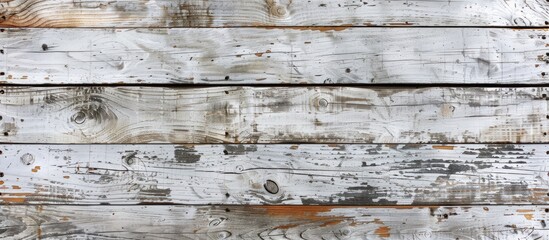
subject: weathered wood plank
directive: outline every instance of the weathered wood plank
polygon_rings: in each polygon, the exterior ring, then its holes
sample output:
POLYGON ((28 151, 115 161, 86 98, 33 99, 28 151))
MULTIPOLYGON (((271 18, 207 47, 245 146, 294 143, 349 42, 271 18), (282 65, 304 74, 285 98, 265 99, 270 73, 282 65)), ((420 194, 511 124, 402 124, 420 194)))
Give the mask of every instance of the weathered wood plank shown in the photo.
POLYGON ((309 87, 222 87, 188 88, 146 87, 1 87, 0 92, 1 142, 8 143, 149 143, 153 142, 174 143, 282 143, 286 142, 333 143, 487 143, 500 142, 529 143, 546 142, 548 138, 547 88, 540 87, 506 88, 467 88, 445 87, 405 88, 309 87))
POLYGON ((536 30, 449 28, 353 28, 344 30, 300 29, 238 29, 125 29, 121 30, 103 29, 8 29, 0 33, 2 50, 0 82, 15 84, 105 84, 121 83, 172 84, 176 83, 195 84, 283 84, 324 83, 383 84, 410 83, 417 84, 444 83, 474 84, 478 83, 537 84, 548 82, 549 43, 545 30, 536 30))
POLYGON ((549 201, 549 166, 548 157, 549 145, 268 145, 199 145, 193 146, 149 145, 2 145, 1 150, 0 204, 127 204, 150 203, 205 204, 268 204, 409 205, 470 204, 543 204, 549 201))
POLYGON ((4 239, 90 239, 283 239, 408 239, 452 239, 549 239, 546 221, 548 217, 546 206, 485 206, 463 207, 457 206, 400 208, 396 207, 376 207, 260 206, 88 206, 0 206, 0 236, 4 239))
POLYGON ((412 26, 544 26, 549 24, 549 4, 545 1, 493 0, 441 1, 437 0, 415 1, 329 1, 316 0, 304 1, 280 0, 253 0, 239 1, 217 0, 191 0, 187 1, 165 0, 150 1, 64 0, 9 0, 1 3, 0 26, 49 27, 216 27, 239 26, 361 26, 381 25, 390 26, 398 25, 412 26))

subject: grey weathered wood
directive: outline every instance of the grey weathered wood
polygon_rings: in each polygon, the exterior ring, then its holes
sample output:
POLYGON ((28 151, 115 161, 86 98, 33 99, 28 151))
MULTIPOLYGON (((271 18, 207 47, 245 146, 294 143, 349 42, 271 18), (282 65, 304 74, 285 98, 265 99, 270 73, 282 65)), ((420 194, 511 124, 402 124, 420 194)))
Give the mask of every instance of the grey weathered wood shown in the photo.
POLYGON ((477 0, 455 1, 428 0, 422 1, 329 1, 315 0, 303 1, 281 0, 246 0, 240 1, 218 0, 190 0, 186 1, 172 0, 140 1, 78 0, 10 0, 1 3, 0 26, 51 27, 216 27, 239 26, 350 26, 367 26, 376 25, 393 26, 397 25, 412 26, 547 26, 549 5, 546 1, 500 0, 477 0))
POLYGON ((159 145, 149 144, 141 145, 1 145, 0 166, 0 204, 115 204, 160 203, 195 204, 292 204, 385 205, 488 204, 545 204, 549 199, 548 155, 549 145, 306 145, 159 145))
POLYGON ((10 143, 150 143, 154 142, 173 143, 269 143, 299 142, 322 143, 483 143, 499 142, 532 143, 548 141, 547 108, 547 88, 540 87, 506 88, 477 88, 441 87, 411 88, 303 87, 221 87, 187 88, 147 87, 1 87, 0 92, 1 142, 10 143))
POLYGON ((547 239, 549 235, 546 222, 548 214, 545 206, 456 206, 400 208, 396 207, 364 207, 308 206, 128 206, 5 206, 0 206, 0 238, 5 239, 152 239, 324 239, 328 240, 353 239, 440 239, 444 240, 469 239, 547 239))
POLYGON ((8 29, 0 34, 0 43, 3 55, 0 61, 0 82, 14 84, 111 84, 115 83, 148 84, 279 84, 327 83, 384 84, 411 83, 417 84, 444 83, 474 84, 478 83, 531 84, 547 83, 549 76, 546 31, 529 29, 417 28, 354 28, 323 31, 317 28, 307 29, 271 29, 239 28, 235 29, 55 29, 8 29))

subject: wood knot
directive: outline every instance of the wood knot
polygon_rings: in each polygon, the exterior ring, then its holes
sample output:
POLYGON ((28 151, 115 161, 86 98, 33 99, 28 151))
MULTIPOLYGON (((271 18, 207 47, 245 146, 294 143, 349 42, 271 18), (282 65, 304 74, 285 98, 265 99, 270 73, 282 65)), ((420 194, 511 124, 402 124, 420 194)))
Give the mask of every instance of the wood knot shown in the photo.
POLYGON ((311 98, 310 102, 311 100, 310 104, 318 111, 324 112, 329 110, 330 106, 331 98, 329 95, 321 94, 316 94, 311 98))
POLYGON ((209 222, 209 226, 212 227, 214 227, 219 225, 226 219, 224 218, 216 218, 218 219, 213 219, 213 220, 209 222))
POLYGON ((289 3, 285 3, 279 2, 282 0, 267 0, 267 5, 269 16, 271 16, 277 18, 284 18, 288 16, 288 11, 287 9, 291 3, 291 1, 287 2, 289 3))
POLYGON ((22 155, 20 159, 22 163, 26 165, 30 165, 34 163, 35 161, 35 159, 33 155, 29 153, 24 153, 26 154, 22 155))
POLYGON ((118 118, 114 112, 102 101, 93 97, 89 100, 83 101, 78 103, 74 106, 72 111, 74 114, 68 117, 70 122, 72 123, 75 128, 79 129, 82 134, 88 137, 93 137, 99 134, 103 134, 108 131, 116 128, 118 118))
POLYGON ((264 185, 265 190, 270 193, 273 194, 277 194, 279 192, 279 188, 276 182, 275 182, 271 180, 267 180, 265 184, 264 185))
POLYGON ((324 98, 322 98, 318 100, 318 104, 320 108, 321 107, 324 108, 328 106, 328 101, 324 98))
POLYGON ((71 118, 71 120, 77 124, 81 124, 85 122, 86 118, 86 114, 82 112, 78 111, 80 112, 75 113, 71 118))
POLYGON ((123 163, 124 163, 130 166, 131 164, 132 166, 135 162, 135 157, 137 154, 137 152, 132 152, 127 155, 123 157, 123 163))
POLYGON ((228 231, 220 231, 219 233, 218 231, 217 238, 218 239, 227 239, 231 237, 232 233, 228 231))

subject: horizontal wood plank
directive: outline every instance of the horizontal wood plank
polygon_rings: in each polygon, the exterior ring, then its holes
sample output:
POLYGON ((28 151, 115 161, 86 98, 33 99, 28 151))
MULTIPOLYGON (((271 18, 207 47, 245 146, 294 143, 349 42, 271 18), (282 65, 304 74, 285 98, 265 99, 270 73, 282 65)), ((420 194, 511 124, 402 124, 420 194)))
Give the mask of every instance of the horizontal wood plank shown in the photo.
POLYGON ((0 92, 1 142, 8 143, 251 143, 489 143, 539 143, 548 141, 547 88, 540 87, 504 88, 469 88, 447 87, 406 88, 308 87, 211 87, 189 88, 145 87, 1 87, 0 92))
POLYGON ((329 1, 315 0, 303 1, 281 0, 251 0, 239 1, 217 0, 191 0, 187 1, 165 0, 149 1, 89 0, 10 0, 1 3, 0 26, 9 27, 15 26, 20 27, 205 27, 250 26, 368 26, 376 25, 389 26, 546 26, 549 18, 548 10, 549 4, 545 1, 496 0, 441 1, 437 0, 415 1, 329 1))
POLYGON ((2 145, 0 159, 0 203, 7 204, 132 204, 155 203, 200 204, 219 204, 368 205, 508 204, 543 204, 549 201, 548 153, 549 145, 306 145, 148 145, 2 145))
POLYGON ((358 28, 327 30, 317 28, 289 29, 271 29, 240 28, 236 29, 10 29, 0 33, 1 58, 0 63, 0 82, 14 84, 279 84, 325 84, 333 83, 356 84, 426 84, 437 83, 468 84, 540 84, 549 82, 549 42, 546 38, 546 30, 538 30, 450 28, 358 28))
POLYGON ((546 223, 548 216, 546 206, 484 206, 464 207, 456 206, 400 208, 396 207, 352 207, 312 206, 308 207, 296 206, 104 206, 0 206, 0 236, 4 239, 90 239, 274 239, 324 239, 328 240, 351 239, 440 239, 444 240, 467 239, 547 239, 548 235, 546 223))

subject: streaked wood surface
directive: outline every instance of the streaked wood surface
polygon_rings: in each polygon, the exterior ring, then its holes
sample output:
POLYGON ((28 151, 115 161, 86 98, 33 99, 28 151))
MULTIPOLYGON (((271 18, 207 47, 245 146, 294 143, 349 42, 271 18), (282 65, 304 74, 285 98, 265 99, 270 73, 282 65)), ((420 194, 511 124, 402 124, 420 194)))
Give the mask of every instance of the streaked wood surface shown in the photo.
POLYGON ((0 82, 14 84, 309 84, 427 84, 438 83, 469 84, 539 84, 549 82, 549 45, 546 30, 479 28, 357 28, 326 30, 317 28, 289 29, 226 28, 220 29, 192 28, 184 29, 8 29, 0 33, 2 50, 0 82))
POLYGON ((276 145, 148 145, 1 145, 0 166, 0 204, 149 204, 153 203, 194 204, 210 204, 357 205, 395 205, 544 204, 549 200, 548 177, 549 166, 548 157, 549 145, 332 145, 276 145))
POLYGON ((547 206, 462 206, 384 207, 290 206, 125 206, 39 206, 0 206, 0 236, 4 239, 91 239, 268 239, 408 239, 441 239, 445 240, 466 239, 547 239, 547 206))
POLYGON ((150 1, 64 0, 11 0, 2 2, 0 8, 2 12, 0 26, 49 27, 223 27, 246 26, 367 26, 375 25, 392 26, 547 26, 549 3, 541 0, 530 1, 514 0, 490 0, 442 1, 436 0, 414 1, 331 1, 314 0, 306 1, 276 0, 249 0, 239 1, 217 0, 191 0, 187 1, 165 0, 150 1))
POLYGON ((508 88, 446 87, 405 88, 311 87, 221 87, 187 88, 147 87, 1 87, 0 92, 1 142, 8 143, 243 143, 273 143, 296 142, 321 143, 491 143, 495 142, 536 143, 548 141, 547 114, 547 89, 540 87, 508 88))

